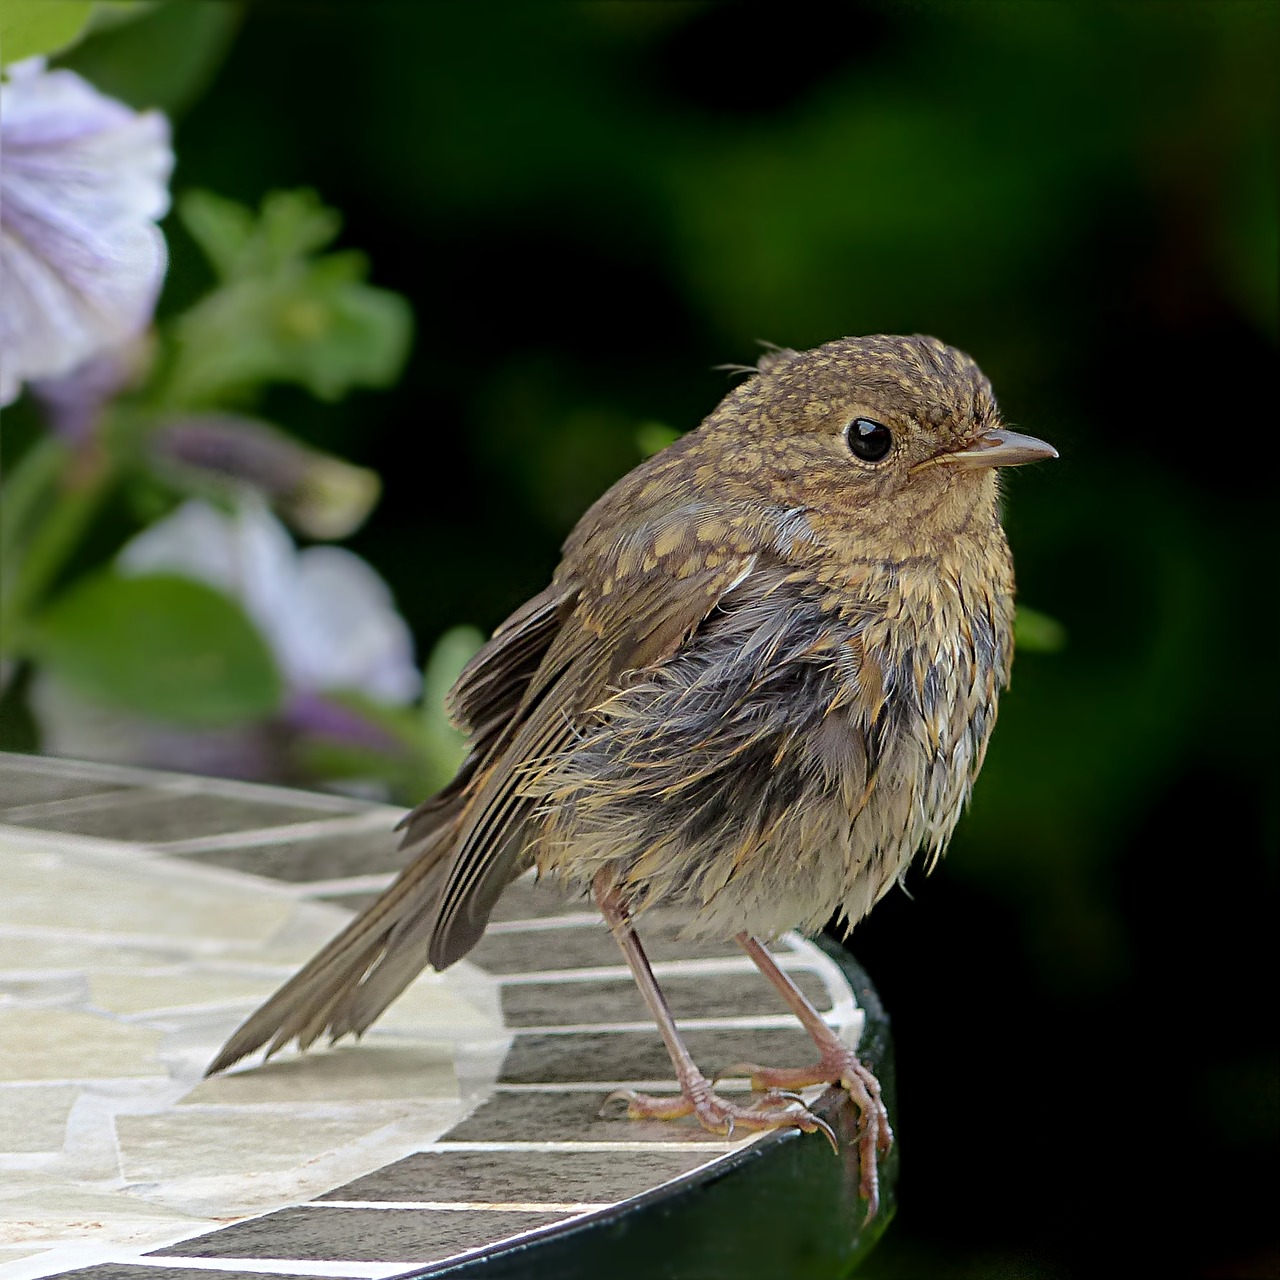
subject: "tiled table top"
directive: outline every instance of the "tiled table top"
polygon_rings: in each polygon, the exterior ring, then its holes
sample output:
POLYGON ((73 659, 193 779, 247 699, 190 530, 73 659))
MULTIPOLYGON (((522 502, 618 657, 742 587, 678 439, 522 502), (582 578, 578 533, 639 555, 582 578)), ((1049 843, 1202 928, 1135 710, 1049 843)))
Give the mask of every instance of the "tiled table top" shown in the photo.
MULTIPOLYGON (((395 809, 343 798, 0 753, 0 1279, 25 1280, 74 1272, 85 1280, 209 1280, 209 1273, 380 1278, 414 1272, 476 1276, 600 1274, 619 1257, 661 1256, 657 1213, 678 1256, 720 1258, 733 1276, 732 1247, 705 1229, 749 1194, 801 1195, 837 1275, 869 1245, 853 1195, 857 1174, 819 1139, 790 1133, 721 1141, 690 1122, 636 1122, 599 1115, 602 1099, 617 1085, 672 1091, 671 1066, 616 946, 594 911, 526 878, 511 886, 476 951, 445 974, 424 973, 359 1043, 242 1064, 231 1074, 204 1080, 203 1069, 231 1030, 384 884, 398 866, 395 809)), ((648 918, 642 937, 696 1059, 708 1069, 745 1058, 796 1065, 814 1056, 808 1039, 735 945, 680 941, 676 916, 648 918)), ((865 1027, 857 969, 791 934, 773 949, 818 1007, 854 1043, 865 1027)), ((875 1022, 863 1053, 887 1077, 887 1030, 866 986, 875 1022)), ((824 1113, 846 1134, 853 1123, 835 1090, 823 1098, 824 1113)), ((664 1275, 714 1275, 717 1262, 664 1271, 664 1275)))

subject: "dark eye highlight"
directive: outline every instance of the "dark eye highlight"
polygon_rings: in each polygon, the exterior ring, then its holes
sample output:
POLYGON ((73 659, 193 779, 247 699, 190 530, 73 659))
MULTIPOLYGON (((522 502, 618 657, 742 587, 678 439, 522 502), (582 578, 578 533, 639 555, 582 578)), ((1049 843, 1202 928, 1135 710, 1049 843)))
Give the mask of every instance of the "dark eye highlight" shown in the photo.
POLYGON ((893 445, 893 437, 890 429, 882 424, 866 418, 856 418, 845 429, 845 437, 850 451, 857 457, 865 461, 874 463, 883 459, 890 451, 893 445))

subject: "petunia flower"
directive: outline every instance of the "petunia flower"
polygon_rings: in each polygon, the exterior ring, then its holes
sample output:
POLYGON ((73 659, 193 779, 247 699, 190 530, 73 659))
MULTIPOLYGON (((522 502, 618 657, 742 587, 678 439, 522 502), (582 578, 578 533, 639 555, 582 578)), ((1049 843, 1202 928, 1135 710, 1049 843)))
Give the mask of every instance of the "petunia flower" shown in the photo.
POLYGON ((365 561, 346 549, 321 545, 298 551, 282 524, 258 503, 247 503, 231 514, 202 501, 191 500, 131 540, 117 556, 117 569, 125 574, 176 573, 214 586, 237 598, 268 639, 290 688, 300 691, 351 690, 387 704, 406 705, 420 694, 421 679, 413 660, 413 642, 407 625, 395 610, 389 587, 365 561))
POLYGON ((252 490, 269 500, 293 527, 309 537, 323 540, 345 538, 363 522, 381 494, 378 473, 313 449, 267 423, 230 413, 193 413, 163 422, 151 435, 147 450, 154 467, 164 476, 197 493, 219 487, 233 491, 252 490))
POLYGON ((363 559, 339 547, 319 546, 298 550, 282 524, 259 502, 251 500, 230 513, 194 498, 131 540, 118 555, 114 568, 123 574, 175 573, 213 586, 238 600, 266 638, 285 680, 287 696, 282 710, 268 721, 219 730, 196 730, 153 722, 85 701, 46 672, 38 672, 30 694, 46 752, 116 760, 201 773, 276 781, 296 778, 291 743, 319 740, 394 754, 405 748, 385 727, 352 707, 341 695, 355 694, 382 706, 401 707, 417 699, 422 686, 408 626, 396 611, 389 587, 363 559))
POLYGON ((0 406, 16 398, 24 381, 56 377, 136 335, 149 324, 166 267, 166 246, 157 222, 167 212, 173 159, 168 121, 159 111, 138 112, 102 94, 71 70, 47 70, 41 58, 11 65, 0 88, 0 330, 0 406))

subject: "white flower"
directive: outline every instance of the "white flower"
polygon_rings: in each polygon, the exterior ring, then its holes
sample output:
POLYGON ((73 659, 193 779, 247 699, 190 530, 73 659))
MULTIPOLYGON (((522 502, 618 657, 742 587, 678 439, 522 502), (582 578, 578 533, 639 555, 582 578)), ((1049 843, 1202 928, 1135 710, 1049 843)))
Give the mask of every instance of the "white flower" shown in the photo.
POLYGON ((168 183, 173 164, 167 119, 157 111, 138 112, 100 93, 72 71, 47 71, 40 58, 10 66, 0 90, 0 323, 0 405, 11 403, 27 380, 57 376, 140 331, 149 323, 167 264, 165 242, 156 222, 169 207, 168 183))
POLYGON ((118 555, 117 568, 127 574, 172 572, 207 583, 237 598, 268 639, 290 687, 296 691, 351 690, 387 704, 411 703, 421 691, 421 678, 414 664, 411 632, 395 610, 389 587, 365 561, 345 549, 318 545, 298 552, 283 525, 262 506, 248 503, 232 515, 193 499, 130 541, 118 555))

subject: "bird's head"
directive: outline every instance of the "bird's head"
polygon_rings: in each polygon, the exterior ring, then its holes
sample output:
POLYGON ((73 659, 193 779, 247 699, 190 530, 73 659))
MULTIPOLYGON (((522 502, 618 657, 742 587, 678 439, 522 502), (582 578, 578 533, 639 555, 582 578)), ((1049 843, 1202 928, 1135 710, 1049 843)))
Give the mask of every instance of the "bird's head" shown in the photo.
POLYGON ((824 522, 852 525, 866 531, 881 529, 899 541, 943 535, 988 509, 995 520, 998 468, 1058 456, 1048 443, 1005 429, 989 382, 968 354, 924 336, 872 336, 835 340, 807 352, 773 348, 760 359, 756 372, 726 398, 705 424, 727 475, 766 491, 770 501, 804 508, 824 522))

